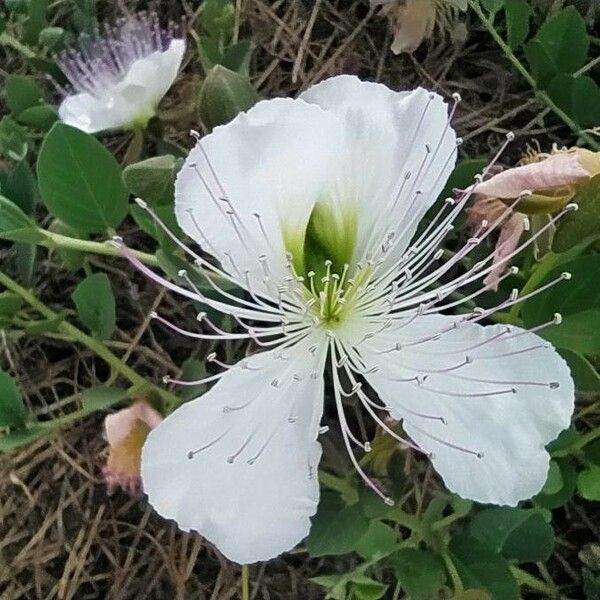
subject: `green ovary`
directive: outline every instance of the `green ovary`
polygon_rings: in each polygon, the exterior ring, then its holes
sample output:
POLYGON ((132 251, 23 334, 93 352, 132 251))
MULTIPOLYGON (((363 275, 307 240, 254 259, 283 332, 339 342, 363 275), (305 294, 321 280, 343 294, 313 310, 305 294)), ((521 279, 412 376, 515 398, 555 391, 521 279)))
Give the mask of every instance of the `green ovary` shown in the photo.
MULTIPOLYGON (((313 310, 323 323, 332 326, 341 321, 347 309, 349 299, 357 282, 351 278, 355 271, 350 263, 353 257, 356 245, 358 224, 356 208, 349 206, 341 206, 323 201, 319 201, 315 205, 309 218, 305 231, 292 231, 284 229, 284 241, 286 250, 291 256, 291 261, 296 275, 303 278, 307 300, 314 298, 313 310)), ((364 277, 364 271, 359 274, 364 277)))

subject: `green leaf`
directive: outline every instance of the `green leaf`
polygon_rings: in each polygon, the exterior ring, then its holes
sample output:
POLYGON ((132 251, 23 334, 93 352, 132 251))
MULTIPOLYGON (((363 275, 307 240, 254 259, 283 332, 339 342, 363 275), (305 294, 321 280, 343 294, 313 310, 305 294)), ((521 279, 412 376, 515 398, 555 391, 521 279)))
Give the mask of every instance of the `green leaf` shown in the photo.
POLYGON ((17 279, 24 287, 28 288, 32 286, 37 256, 37 245, 28 242, 20 241, 15 243, 14 248, 15 253, 14 260, 17 273, 17 279))
POLYGON ((128 209, 127 200, 128 194, 122 182, 120 168, 115 158, 93 137, 77 129, 61 123, 56 123, 45 138, 38 157, 37 170, 41 196, 50 212, 66 224, 83 233, 99 233, 118 226, 125 217, 128 209))
POLYGON ((586 459, 595 465, 600 466, 600 440, 597 440, 591 443, 590 443, 584 447, 584 455, 586 459))
POLYGON ((481 5, 491 13, 495 13, 499 11, 503 6, 506 0, 480 0, 481 5))
POLYGON ((550 81, 547 90, 550 97, 563 111, 583 127, 594 127, 600 122, 600 88, 594 80, 587 76, 576 76, 569 74, 559 74, 550 81))
POLYGON ((220 65, 216 65, 209 72, 201 87, 198 99, 198 107, 200 119, 207 128, 211 129, 218 125, 229 122, 241 112, 251 108, 258 100, 258 94, 247 78, 220 65))
POLYGON ((26 109, 18 115, 18 121, 25 125, 45 131, 49 130, 58 119, 58 114, 53 106, 49 105, 42 105, 38 106, 34 106, 26 109))
POLYGON ((29 444, 45 436, 50 432, 49 428, 37 425, 34 425, 29 428, 24 430, 15 431, 0 437, 0 452, 8 452, 29 444))
POLYGON ((356 600, 378 600, 383 597, 388 588, 388 586, 366 576, 363 576, 359 578, 357 577, 352 580, 350 584, 350 597, 356 600))
POLYGON ((588 182, 580 187, 572 201, 578 204, 578 210, 568 214, 560 221, 553 240, 553 251, 560 253, 566 251, 592 236, 597 236, 600 231, 600 175, 596 175, 588 182))
POLYGON ((485 544, 474 538, 465 534, 459 534, 452 539, 449 546, 449 550, 460 577, 464 585, 469 588, 478 588, 487 591, 493 600, 520 600, 518 584, 514 578, 505 559, 499 554, 492 551, 485 544))
POLYGON ((10 172, 0 174, 0 191, 2 195, 18 206, 25 214, 30 215, 33 211, 38 198, 37 183, 32 170, 27 160, 20 161, 10 172))
POLYGON ((552 554, 554 546, 554 533, 552 528, 537 511, 506 507, 485 509, 474 516, 470 526, 470 532, 472 536, 482 542, 496 553, 502 554, 506 559, 521 562, 545 562, 552 554))
POLYGON ((410 548, 404 548, 391 555, 388 559, 403 590, 413 600, 428 600, 436 596, 439 589, 445 584, 446 576, 443 563, 438 556, 428 551, 410 548))
POLYGON ((577 487, 579 495, 588 500, 593 501, 600 501, 600 466, 596 465, 591 465, 579 473, 577 480, 577 487))
POLYGON ((600 331, 600 309, 592 309, 563 317, 560 326, 550 328, 540 333, 543 337, 557 347, 566 349, 586 355, 592 355, 600 352, 600 337, 597 332, 600 331))
POLYGON ((576 489, 577 477, 577 472, 573 462, 569 459, 557 459, 556 462, 559 467, 563 485, 559 492, 552 494, 546 494, 543 491, 534 498, 536 504, 544 508, 552 510, 566 504, 572 497, 576 489))
POLYGON ((379 521, 371 521, 368 529, 361 539, 355 545, 354 550, 364 558, 369 559, 374 558, 378 556, 382 557, 394 552, 397 548, 398 544, 396 532, 393 528, 379 521))
POLYGON ((46 14, 48 4, 48 0, 31 0, 28 4, 28 17, 24 26, 24 41, 28 44, 36 44, 41 30, 47 25, 46 14))
POLYGON ((1 293, 0 294, 0 323, 10 321, 18 312, 22 306, 23 302, 22 298, 13 292, 6 291, 1 293))
POLYGON ((525 302, 522 308, 523 321, 528 328, 552 320, 554 313, 560 313, 564 319, 562 325, 547 327, 539 334, 559 347, 584 354, 600 350, 600 337, 594 335, 594 326, 600 326, 600 288, 597 284, 597 279, 600 275, 600 255, 581 256, 550 271, 541 283, 543 285, 561 276, 562 271, 571 273, 571 279, 561 281, 545 292, 531 298, 525 302))
POLYGON ((31 321, 26 325, 23 325, 23 329, 27 335, 38 336, 45 333, 52 333, 57 332, 60 325, 65 319, 65 315, 58 315, 50 319, 42 319, 31 321))
POLYGON ((369 528, 369 520, 363 515, 359 504, 340 508, 339 496, 332 494, 323 494, 317 514, 313 519, 311 530, 306 542, 308 553, 313 557, 344 554, 354 550, 369 528))
POLYGON ((130 193, 146 201, 149 205, 172 204, 174 197, 174 184, 176 175, 182 162, 171 155, 164 155, 147 159, 127 166, 123 171, 123 181, 125 186, 130 193))
POLYGON ((507 40, 510 47, 514 50, 518 49, 524 42, 529 34, 530 26, 530 20, 534 13, 533 9, 526 0, 504 0, 504 7, 506 16, 507 36, 507 40))
POLYGON ((110 386, 99 386, 82 391, 81 397, 82 407, 85 412, 89 413, 104 410, 124 400, 128 397, 128 390, 110 386))
POLYGON ((79 319, 94 335, 101 339, 109 339, 114 331, 116 323, 115 300, 108 276, 104 273, 97 273, 87 277, 77 285, 72 295, 73 300, 77 308, 79 319))
POLYGON ((577 389, 579 391, 600 393, 600 376, 591 363, 583 356, 570 350, 560 349, 559 352, 567 362, 577 389))
POLYGON ((45 103, 44 91, 39 87, 35 80, 30 77, 19 75, 10 75, 6 78, 5 89, 8 107, 16 118, 26 109, 45 103))
POLYGON ((251 57, 254 49, 250 40, 243 40, 228 48, 223 55, 221 61, 222 66, 241 75, 248 76, 251 57))
POLYGON ((4 371, 0 368, 0 427, 17 426, 22 425, 26 420, 28 415, 20 393, 13 379, 4 371))
POLYGON ((0 238, 15 241, 38 241, 44 238, 34 221, 12 202, 0 195, 0 238))
POLYGON ((199 20, 201 26, 211 37, 224 42, 228 41, 233 33, 233 29, 235 20, 235 8, 231 0, 205 0, 202 5, 202 9, 199 20))
POLYGON ((28 147, 26 131, 14 120, 10 116, 6 115, 0 121, 0 151, 4 153, 9 158, 16 161, 20 161, 24 159, 27 153, 28 147))
POLYGON ((559 466, 555 460, 551 460, 548 474, 546 482, 541 492, 543 494, 548 495, 552 495, 558 493, 562 489, 564 482, 560 470, 559 466))
POLYGON ((531 67, 533 76, 540 85, 545 86, 548 82, 549 78, 559 73, 573 73, 586 63, 589 47, 589 41, 584 20, 575 7, 569 6, 554 15, 542 25, 534 39, 526 47, 526 55, 531 67))

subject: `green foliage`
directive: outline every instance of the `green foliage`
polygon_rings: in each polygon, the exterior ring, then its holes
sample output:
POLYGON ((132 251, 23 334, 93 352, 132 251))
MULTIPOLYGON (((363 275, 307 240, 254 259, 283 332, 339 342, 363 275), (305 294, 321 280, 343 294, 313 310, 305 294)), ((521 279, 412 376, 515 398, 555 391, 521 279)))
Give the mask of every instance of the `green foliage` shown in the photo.
POLYGON ((18 426, 23 425, 27 417, 27 411, 25 407, 20 393, 15 382, 6 372, 0 369, 0 427, 18 426))
POLYGON ((600 501, 600 466, 596 465, 590 465, 578 474, 577 485, 578 493, 584 498, 591 501, 600 501))
POLYGON ((450 543, 449 548, 452 558, 462 581, 465 586, 484 590, 489 593, 492 600, 519 600, 520 595, 517 583, 510 571, 509 565, 502 556, 477 539, 464 534, 454 536, 450 543))
POLYGON ((128 395, 128 391, 122 388, 107 386, 100 386, 85 390, 81 395, 82 408, 86 412, 92 413, 92 412, 104 410, 126 399, 128 395))
POLYGON ((96 273, 87 277, 78 284, 72 295, 72 299, 76 305, 79 319, 94 335, 101 339, 110 339, 116 325, 115 300, 108 276, 103 273, 96 273))
POLYGON ((337 495, 329 494, 324 494, 320 501, 318 513, 314 518, 309 536, 306 543, 308 552, 313 557, 344 554, 353 551, 367 532, 369 528, 369 520, 363 515, 360 504, 344 507, 337 495))
POLYGON ((509 46, 513 49, 517 49, 524 43, 528 36, 530 31, 530 20, 534 13, 533 10, 527 0, 504 0, 504 6, 506 18, 507 38, 509 46))
POLYGON ((14 119, 7 115, 0 120, 0 153, 15 161, 22 161, 27 154, 28 148, 27 134, 25 129, 18 124, 14 119))
POLYGON ((568 214, 559 223, 553 241, 552 247, 555 252, 564 252, 574 247, 583 240, 594 238, 600 234, 600 175, 596 175, 588 182, 581 186, 572 201, 578 204, 579 209, 568 214))
POLYGON ((446 574, 442 560, 436 555, 428 551, 411 548, 402 548, 389 557, 390 563, 401 586, 407 596, 414 600, 428 600, 435 597, 446 581, 446 574))
POLYGON ((558 278, 564 272, 571 273, 571 279, 560 281, 546 293, 538 295, 526 301, 522 309, 522 316, 526 326, 531 327, 551 320, 556 312, 564 316, 561 325, 544 329, 540 334, 557 346, 584 355, 600 351, 600 338, 596 333, 600 324, 600 290, 596 283, 596 277, 600 276, 600 255, 585 255, 577 258, 549 272, 540 285, 542 285, 558 278))
POLYGON ((521 562, 531 562, 546 561, 551 556, 554 545, 554 534, 552 528, 544 519, 538 511, 506 507, 486 509, 476 514, 471 522, 470 531, 472 536, 485 544, 491 549, 503 555, 506 559, 521 562))
POLYGON ((585 22, 575 7, 570 6, 565 8, 545 22, 535 36, 526 46, 525 53, 535 79, 544 88, 553 77, 561 73, 572 74, 585 64, 589 49, 589 38, 587 34, 585 22))
POLYGON ((44 238, 40 232, 35 222, 29 217, 15 204, 2 196, 0 196, 0 239, 15 241, 35 242, 44 238))
POLYGON ((93 137, 62 123, 57 123, 52 128, 42 144, 37 165, 37 172, 41 196, 48 209, 52 214, 77 231, 84 233, 100 233, 120 225, 127 212, 127 191, 122 183, 120 167, 114 157, 93 137))

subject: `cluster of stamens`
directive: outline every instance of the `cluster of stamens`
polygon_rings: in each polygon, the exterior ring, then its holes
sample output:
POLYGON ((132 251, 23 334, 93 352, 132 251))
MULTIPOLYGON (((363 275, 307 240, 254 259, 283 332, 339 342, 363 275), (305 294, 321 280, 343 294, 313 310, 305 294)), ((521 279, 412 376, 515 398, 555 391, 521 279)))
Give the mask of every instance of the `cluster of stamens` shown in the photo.
POLYGON ((66 76, 72 89, 78 93, 87 93, 96 97, 102 97, 109 88, 122 79, 134 61, 144 58, 156 51, 165 51, 176 34, 176 25, 170 24, 165 30, 161 27, 157 14, 153 12, 141 12, 131 16, 119 19, 115 25, 106 24, 101 35, 98 31, 95 35, 81 34, 77 48, 71 48, 64 51, 57 57, 57 64, 66 76))

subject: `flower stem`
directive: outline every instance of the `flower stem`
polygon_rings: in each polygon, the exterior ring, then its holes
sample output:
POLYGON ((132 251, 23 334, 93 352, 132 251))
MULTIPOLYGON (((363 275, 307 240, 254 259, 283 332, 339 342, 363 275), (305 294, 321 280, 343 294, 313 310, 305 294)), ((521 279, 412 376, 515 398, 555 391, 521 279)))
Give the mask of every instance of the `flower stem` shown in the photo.
POLYGON ((247 564, 242 565, 241 576, 242 600, 249 600, 250 596, 249 591, 249 568, 247 564))
POLYGON ((543 581, 535 577, 529 573, 515 566, 511 566, 510 569, 515 578, 520 586, 526 586, 550 598, 558 598, 558 590, 554 587, 543 581))
POLYGON ((578 124, 559 107, 554 102, 545 91, 538 89, 536 81, 523 64, 516 56, 510 47, 499 34, 495 28, 492 22, 484 13, 476 0, 469 0, 469 4, 472 10, 476 13, 483 25, 501 49, 506 57, 515 68, 534 90, 538 98, 549 108, 576 134, 580 136, 585 140, 587 144, 595 150, 600 150, 600 145, 592 136, 581 130, 578 124))
MULTIPOLYGON (((99 242, 79 239, 52 232, 45 230, 40 230, 43 234, 45 239, 37 243, 51 249, 56 248, 60 248, 101 255, 118 257, 122 256, 121 251, 109 241, 99 242)), ((145 264, 149 266, 160 266, 155 255, 143 252, 132 250, 136 257, 145 264)))
MULTIPOLYGON (((167 409, 178 404, 179 400, 176 396, 167 391, 162 389, 147 381, 108 349, 102 342, 86 334, 70 323, 63 319, 57 326, 59 331, 85 346, 91 350, 108 364, 116 371, 132 383, 138 393, 143 389, 150 390, 159 396, 165 404, 167 409)), ((59 315, 38 299, 30 292, 24 288, 4 273, 0 271, 0 284, 18 295, 33 308, 46 318, 51 320, 58 319, 59 315)))

